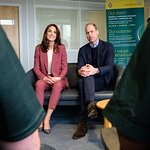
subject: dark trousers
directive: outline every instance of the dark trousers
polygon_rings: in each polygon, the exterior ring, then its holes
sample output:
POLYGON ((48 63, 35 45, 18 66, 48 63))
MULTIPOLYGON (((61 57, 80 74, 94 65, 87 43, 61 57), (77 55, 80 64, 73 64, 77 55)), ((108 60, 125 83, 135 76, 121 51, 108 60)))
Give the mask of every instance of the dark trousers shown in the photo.
POLYGON ((90 76, 83 78, 84 77, 79 78, 79 83, 80 99, 80 122, 82 121, 86 121, 87 117, 87 105, 88 101, 94 101, 94 97, 95 91, 100 91, 105 89, 106 85, 106 83, 103 77, 96 75, 94 76, 90 76))

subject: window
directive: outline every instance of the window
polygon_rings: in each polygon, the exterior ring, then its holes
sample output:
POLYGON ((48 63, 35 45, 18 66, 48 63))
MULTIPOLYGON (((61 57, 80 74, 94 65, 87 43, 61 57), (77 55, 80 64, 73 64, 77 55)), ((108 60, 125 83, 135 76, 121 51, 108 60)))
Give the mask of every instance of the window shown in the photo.
POLYGON ((100 38, 104 40, 106 39, 106 27, 105 10, 102 10, 98 7, 97 7, 95 3, 92 5, 88 3, 88 6, 83 3, 76 3, 75 7, 74 8, 71 2, 66 4, 70 5, 69 7, 67 6, 62 5, 62 4, 58 6, 58 9, 56 3, 54 7, 52 5, 46 6, 38 6, 36 9, 36 44, 41 43, 43 33, 47 25, 53 23, 57 25, 60 29, 62 42, 65 46, 67 50, 68 58, 68 62, 75 62, 77 61, 77 57, 78 51, 80 47, 87 43, 85 32, 85 24, 89 22, 91 22, 95 23, 98 27, 100 35, 100 38), (80 4, 82 5, 77 5, 80 4))
POLYGON ((66 45, 67 50, 76 49, 78 49, 79 43, 79 28, 77 22, 77 10, 68 10, 60 9, 42 8, 37 8, 36 10, 37 14, 36 21, 36 31, 37 43, 40 43, 42 39, 43 33, 47 25, 53 23, 57 25, 60 28, 61 36, 62 43, 66 45))

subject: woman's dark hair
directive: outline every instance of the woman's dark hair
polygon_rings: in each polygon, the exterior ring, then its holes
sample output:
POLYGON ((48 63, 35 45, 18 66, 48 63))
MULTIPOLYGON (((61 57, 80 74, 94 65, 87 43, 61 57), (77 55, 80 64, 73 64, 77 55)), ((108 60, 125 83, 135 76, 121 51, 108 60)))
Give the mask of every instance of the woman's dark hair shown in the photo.
POLYGON ((41 46, 44 52, 47 52, 49 44, 48 40, 47 39, 47 32, 50 26, 51 27, 52 26, 56 28, 56 37, 54 47, 54 51, 56 54, 59 50, 58 45, 61 45, 61 40, 60 31, 57 25, 53 24, 49 24, 46 28, 44 32, 43 37, 41 44, 41 46))
POLYGON ((150 15, 147 19, 147 23, 150 23, 150 15))

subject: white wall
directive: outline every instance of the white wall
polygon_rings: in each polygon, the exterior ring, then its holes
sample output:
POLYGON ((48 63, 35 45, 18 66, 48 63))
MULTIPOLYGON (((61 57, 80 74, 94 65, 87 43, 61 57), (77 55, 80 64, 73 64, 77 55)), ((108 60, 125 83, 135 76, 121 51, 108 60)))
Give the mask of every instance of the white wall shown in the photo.
MULTIPOLYGON (((88 2, 82 1, 84 2, 76 1, 62 1, 62 0, 58 2, 57 0, 0 0, 0 5, 7 6, 19 6, 19 12, 20 38, 20 60, 22 65, 25 70, 26 71, 27 71, 33 67, 33 63, 34 59, 33 60, 34 54, 34 52, 36 44, 36 15, 35 13, 36 7, 40 7, 55 8, 55 7, 60 8, 58 7, 63 8, 80 9, 81 7, 84 9, 92 8, 93 9, 98 10, 102 9, 103 11, 105 8, 105 7, 104 3, 98 3, 88 2)), ((77 54, 77 50, 72 50, 74 51, 67 51, 68 55, 68 62, 75 62, 76 60, 77 54)))
POLYGON ((31 61, 33 61, 32 53, 31 49, 35 48, 34 47, 34 37, 35 33, 34 28, 34 9, 34 0, 0 0, 0 5, 5 6, 19 6, 19 15, 20 37, 20 60, 22 65, 26 72, 30 67, 31 69, 31 61))
MULTIPOLYGON (((19 14, 20 34, 20 60, 22 65, 25 70, 26 71, 27 71, 33 67, 33 63, 34 51, 36 43, 36 32, 35 28, 36 26, 36 22, 35 17, 36 19, 35 12, 35 8, 42 5, 46 7, 55 7, 60 8, 58 7, 71 8, 77 8, 77 9, 81 8, 81 7, 85 9, 90 8, 92 7, 96 9, 100 9, 104 10, 106 8, 105 7, 104 3, 96 3, 88 2, 70 1, 64 1, 58 2, 55 0, 0 0, 0 5, 7 6, 19 6, 19 10, 20 14, 19 14)), ((149 5, 150 7, 150 1, 148 0, 145 1, 146 11, 146 17, 149 16, 150 16, 150 10, 149 5)), ((75 58, 74 57, 74 52, 76 55, 77 51, 71 52, 68 51, 69 62, 70 61, 74 61, 77 59, 75 58)))

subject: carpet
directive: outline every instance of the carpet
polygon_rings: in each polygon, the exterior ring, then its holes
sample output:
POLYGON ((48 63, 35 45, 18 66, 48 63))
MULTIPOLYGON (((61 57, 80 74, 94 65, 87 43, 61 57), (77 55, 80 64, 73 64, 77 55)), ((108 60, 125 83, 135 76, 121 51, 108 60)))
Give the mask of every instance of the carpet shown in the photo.
POLYGON ((40 133, 41 143, 49 145, 53 147, 57 150, 104 150, 104 148, 101 140, 100 133, 100 128, 103 126, 101 125, 96 125, 88 124, 88 131, 86 135, 82 138, 77 140, 73 140, 72 137, 72 136, 76 129, 77 125, 75 124, 70 124, 58 123, 53 125, 52 124, 51 132, 52 133, 48 135, 43 133, 40 133))

